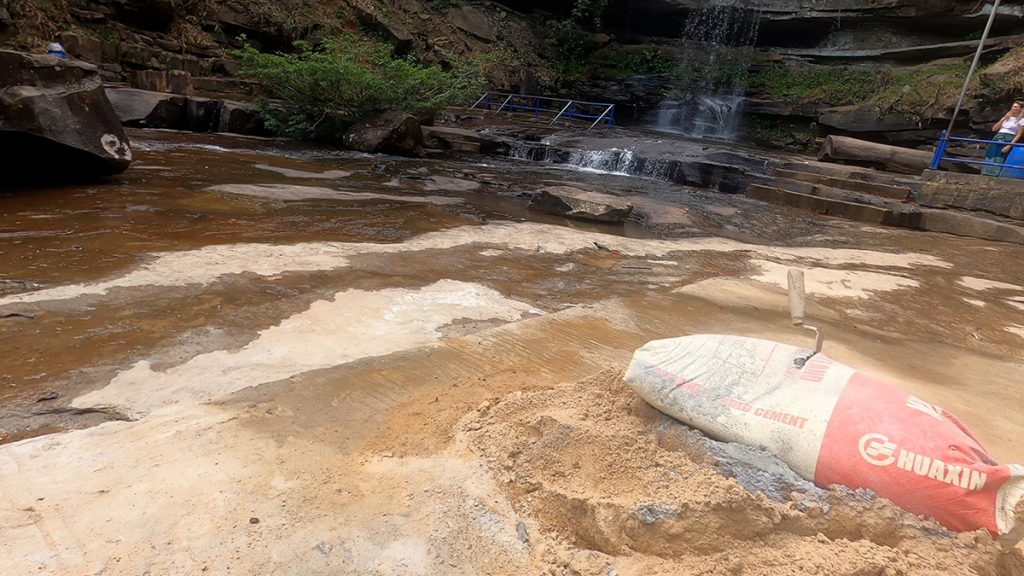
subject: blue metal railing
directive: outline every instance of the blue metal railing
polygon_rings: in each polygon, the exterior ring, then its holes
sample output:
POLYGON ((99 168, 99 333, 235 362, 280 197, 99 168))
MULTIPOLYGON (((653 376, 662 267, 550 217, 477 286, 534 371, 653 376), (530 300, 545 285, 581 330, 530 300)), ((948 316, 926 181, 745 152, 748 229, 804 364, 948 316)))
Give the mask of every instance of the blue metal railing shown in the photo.
POLYGON ((594 120, 586 130, 588 131, 601 122, 609 127, 613 125, 615 104, 553 98, 530 95, 522 95, 494 92, 485 92, 470 108, 482 107, 489 110, 519 112, 532 112, 535 118, 541 115, 555 114, 549 125, 553 124, 561 118, 594 120))
POLYGON ((969 158, 962 158, 946 155, 948 145, 951 141, 972 143, 988 144, 999 144, 1003 146, 1019 147, 1024 146, 1024 143, 1012 144, 1009 142, 1002 142, 991 140, 948 136, 947 131, 943 130, 941 134, 931 161, 929 168, 934 170, 939 168, 942 162, 946 162, 970 164, 981 166, 988 166, 1009 167, 1005 163, 999 162, 991 162, 969 158))

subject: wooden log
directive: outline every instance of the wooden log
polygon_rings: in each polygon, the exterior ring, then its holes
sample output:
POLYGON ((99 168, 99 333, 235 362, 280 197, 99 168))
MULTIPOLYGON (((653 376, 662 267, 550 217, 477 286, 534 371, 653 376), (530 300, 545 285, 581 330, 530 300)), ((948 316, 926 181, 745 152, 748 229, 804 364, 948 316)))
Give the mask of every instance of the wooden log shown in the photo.
MULTIPOLYGON (((818 156, 819 160, 864 165, 892 172, 919 175, 930 166, 933 154, 930 152, 876 143, 843 136, 830 135, 826 137, 818 156)), ((941 165, 945 168, 956 171, 965 171, 961 165, 947 162, 941 165)))

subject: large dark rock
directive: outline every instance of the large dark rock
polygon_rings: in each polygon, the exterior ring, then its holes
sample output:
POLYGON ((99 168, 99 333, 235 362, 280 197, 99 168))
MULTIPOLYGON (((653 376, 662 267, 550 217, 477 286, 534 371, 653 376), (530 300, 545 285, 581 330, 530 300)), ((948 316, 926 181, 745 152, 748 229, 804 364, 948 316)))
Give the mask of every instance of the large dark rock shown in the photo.
POLYGON ((133 159, 129 141, 105 93, 97 67, 83 62, 62 60, 46 55, 34 55, 11 51, 0 51, 0 148, 3 152, 0 167, 6 181, 44 179, 78 180, 115 175, 127 169, 133 159))
POLYGON ((419 121, 416 117, 401 111, 390 111, 354 125, 344 134, 343 143, 347 148, 368 153, 380 153, 410 156, 423 156, 423 135, 419 121))
POLYGON ((169 129, 181 130, 185 128, 187 116, 186 105, 187 100, 184 96, 129 88, 107 88, 106 92, 120 121, 126 126, 137 127, 169 129))
POLYGON ((225 100, 220 102, 218 125, 216 131, 248 135, 266 136, 270 134, 256 110, 249 105, 239 102, 225 100))
POLYGON ((534 193, 529 203, 529 209, 574 219, 616 223, 624 222, 629 216, 633 208, 632 204, 619 197, 584 190, 569 186, 552 186, 540 190, 534 193))
POLYGON ((421 128, 424 135, 424 141, 426 145, 433 148, 465 152, 470 151, 488 154, 493 153, 503 147, 507 148, 507 143, 499 137, 479 131, 448 127, 425 127, 421 128))
POLYGON ((850 132, 881 132, 911 130, 919 128, 921 124, 921 120, 913 115, 900 113, 886 113, 879 110, 877 105, 868 104, 838 107, 821 110, 818 120, 819 124, 850 132))
POLYGON ((106 92, 122 124, 132 127, 183 130, 199 132, 229 132, 247 135, 265 136, 269 134, 258 114, 251 106, 241 102, 184 96, 127 88, 107 88, 106 92))

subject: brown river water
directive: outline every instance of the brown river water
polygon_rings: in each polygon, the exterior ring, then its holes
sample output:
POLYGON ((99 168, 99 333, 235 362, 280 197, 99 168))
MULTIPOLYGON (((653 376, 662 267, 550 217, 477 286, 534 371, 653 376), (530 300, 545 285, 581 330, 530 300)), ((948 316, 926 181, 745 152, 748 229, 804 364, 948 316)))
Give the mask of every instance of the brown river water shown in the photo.
MULTIPOLYGON (((527 519, 528 529, 560 534, 541 552, 524 551, 514 514, 527 514, 520 494, 485 514, 459 508, 467 490, 486 503, 501 500, 476 464, 458 455, 473 449, 494 465, 498 444, 474 448, 472 417, 504 395, 546 390, 599 373, 604 387, 647 340, 697 332, 735 333, 810 344, 810 335, 790 327, 783 285, 788 266, 807 269, 811 316, 824 330, 829 355, 896 383, 962 417, 999 461, 1024 462, 1024 246, 857 224, 670 183, 511 159, 470 155, 407 159, 314 148, 278 140, 152 131, 131 132, 137 161, 125 175, 96 185, 0 190, 0 439, 0 470, 11 472, 0 523, 21 526, 4 553, 1 573, 109 573, 224 573, 233 567, 241 573, 538 573, 556 566, 581 573, 613 573, 576 548, 607 555, 622 573, 697 574, 688 554, 712 553, 650 545, 631 560, 585 526, 527 519), (628 197, 636 207, 626 225, 583 223, 529 211, 525 193, 560 183, 628 197), (451 515, 511 526, 508 548, 482 524, 438 523, 451 515), (94 541, 92 525, 115 526, 94 541)), ((798 554, 779 559, 767 540, 748 558, 742 538, 716 552, 771 567, 728 573, 855 573, 858 562, 897 563, 880 551, 893 542, 873 535, 860 547, 835 547, 811 537, 787 535, 798 554), (821 545, 839 562, 780 572, 787 562, 818 557, 804 549, 821 545)), ((566 423, 592 417, 569 397, 554 395, 566 423)), ((515 413, 541 431, 540 399, 515 413)), ((604 433, 598 425, 576 439, 583 445, 604 433)), ((558 464, 578 469, 582 455, 558 464)))
MULTIPOLYGON (((1024 247, 857 225, 716 193, 645 179, 493 157, 406 159, 311 148, 287 141, 154 131, 133 132, 137 161, 128 173, 106 184, 0 191, 0 295, 102 280, 147 263, 154 253, 188 251, 208 246, 241 243, 301 244, 313 242, 400 243, 425 233, 495 222, 534 222, 602 234, 640 238, 680 238, 711 235, 764 245, 878 249, 884 252, 911 252, 944 258, 952 265, 945 269, 921 269, 939 286, 913 295, 896 293, 881 318, 870 321, 874 328, 899 328, 922 337, 1020 357, 1021 336, 1003 329, 1024 324, 1023 293, 990 288, 973 296, 1004 295, 989 305, 957 288, 958 276, 990 278, 1012 285, 1024 284, 1024 247), (632 197, 637 206, 633 220, 624 226, 580 223, 527 210, 523 193, 551 184, 573 184, 632 197)), ((10 351, 0 383, 0 432, 21 436, 26 423, 5 419, 4 409, 23 417, 43 394, 54 390, 64 397, 97 385, 118 369, 180 335, 215 327, 226 333, 247 332, 276 316, 273 309, 291 300, 306 304, 318 274, 302 273, 272 280, 242 275, 198 293, 188 287, 147 288, 142 295, 123 294, 124 305, 78 299, 3 307, 3 312, 34 314, 34 318, 10 317, 0 320, 0 348, 10 351)), ((506 286, 549 309, 643 291, 643 274, 652 269, 648 262, 627 269, 617 256, 597 250, 590 270, 568 270, 551 277, 548 257, 502 258, 469 271, 442 252, 428 257, 429 264, 392 255, 376 269, 350 270, 312 293, 337 285, 414 285, 436 277, 464 276, 506 286), (630 273, 629 283, 614 282, 607 272, 617 267, 630 273)), ((708 277, 743 274, 747 259, 728 252, 696 256, 686 284, 708 277)))

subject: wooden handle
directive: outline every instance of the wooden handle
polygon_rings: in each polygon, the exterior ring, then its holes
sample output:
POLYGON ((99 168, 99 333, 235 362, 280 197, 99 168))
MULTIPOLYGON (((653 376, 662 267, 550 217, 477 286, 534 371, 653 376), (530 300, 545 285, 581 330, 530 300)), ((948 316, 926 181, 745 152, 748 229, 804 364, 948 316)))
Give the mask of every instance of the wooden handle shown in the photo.
POLYGON ((792 268, 788 270, 788 291, 792 321, 794 325, 802 325, 804 322, 805 310, 805 296, 804 277, 803 270, 792 268))

